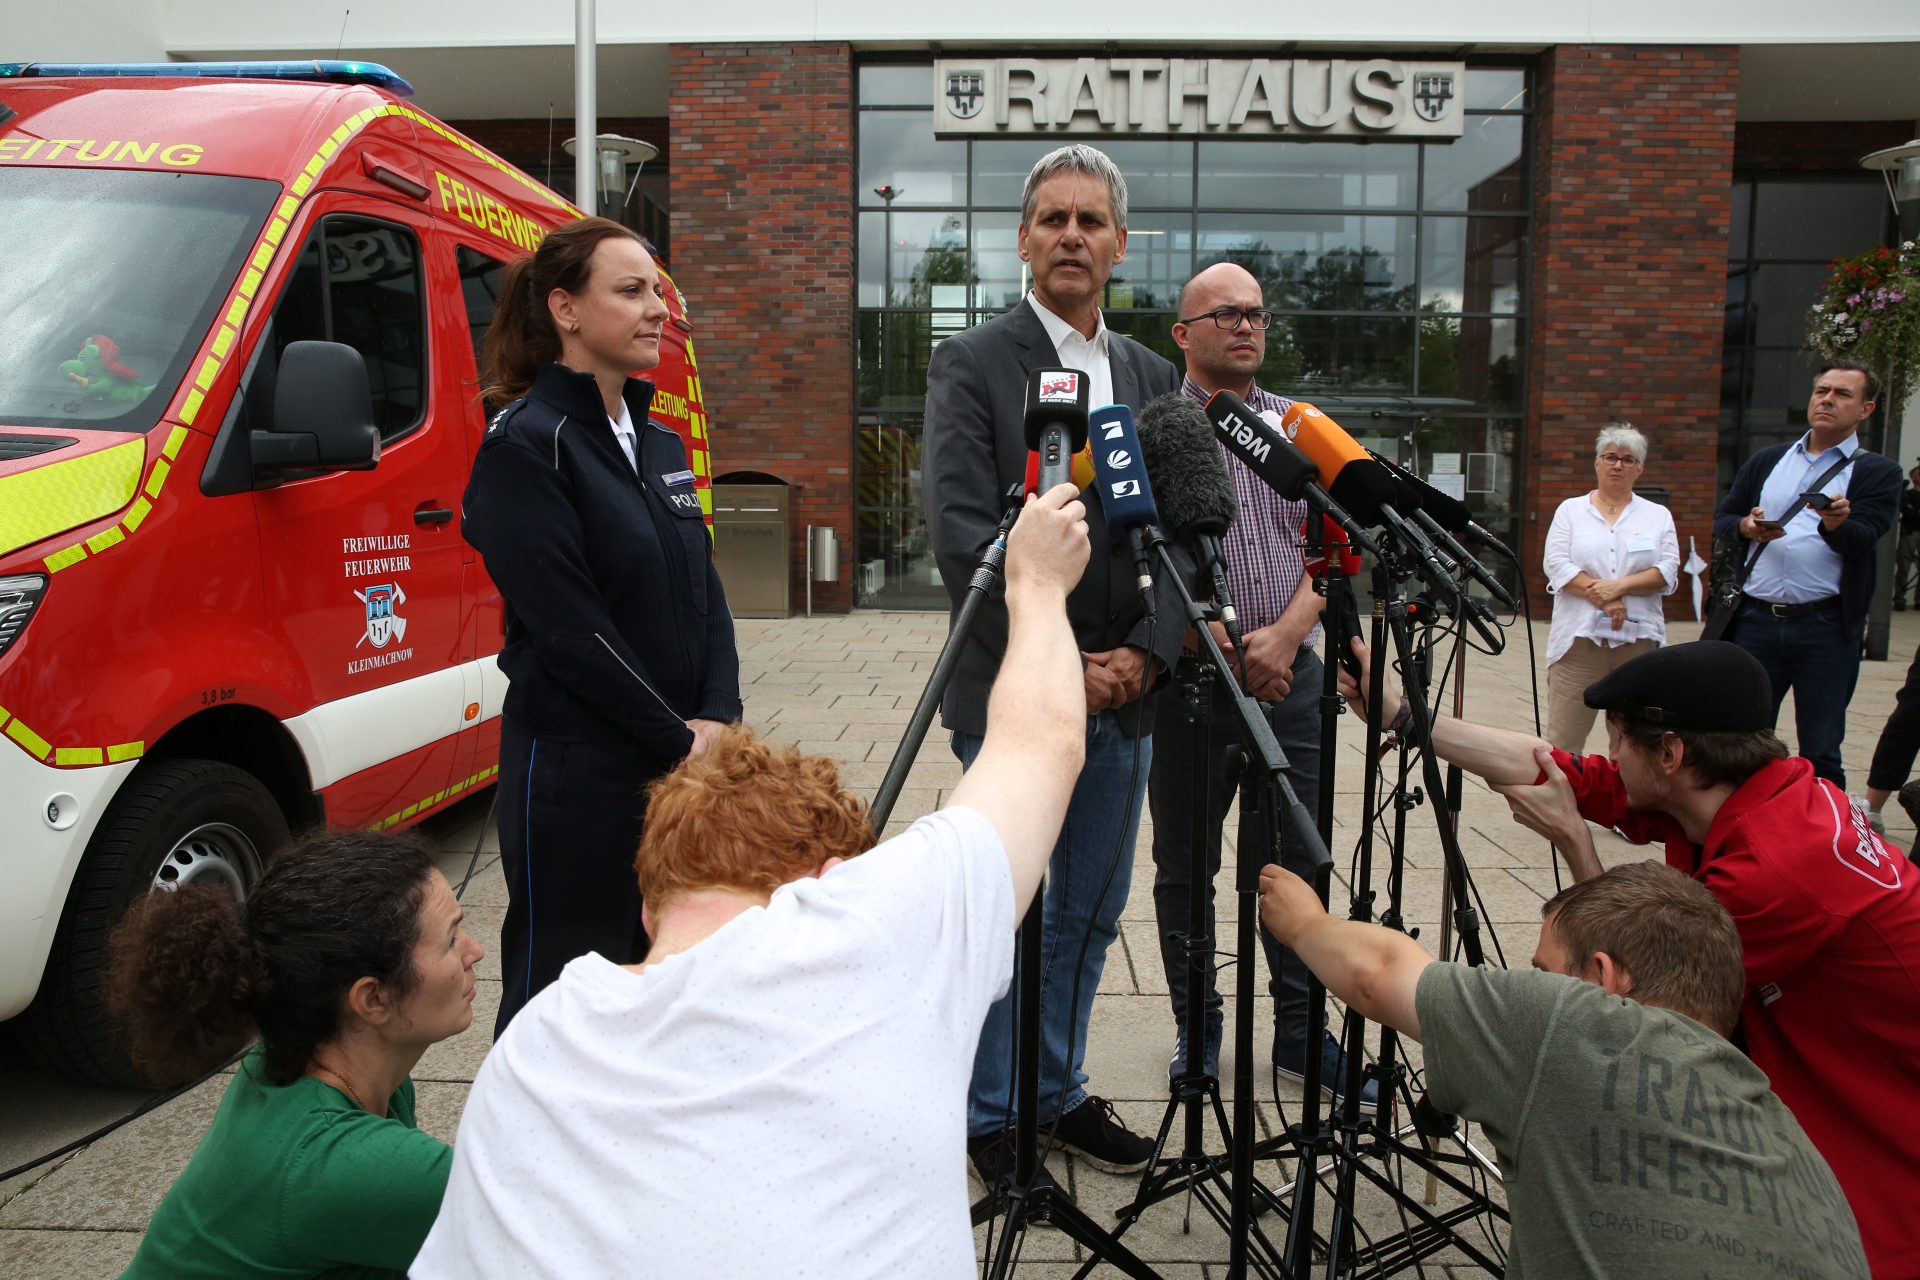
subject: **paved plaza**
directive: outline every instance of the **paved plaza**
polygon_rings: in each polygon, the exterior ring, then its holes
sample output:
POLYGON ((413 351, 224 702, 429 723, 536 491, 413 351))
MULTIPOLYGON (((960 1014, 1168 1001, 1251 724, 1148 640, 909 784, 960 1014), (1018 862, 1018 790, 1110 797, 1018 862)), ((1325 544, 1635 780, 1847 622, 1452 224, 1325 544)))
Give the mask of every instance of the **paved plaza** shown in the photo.
MULTIPOLYGON (((739 625, 747 719, 764 734, 840 760, 844 785, 869 796, 880 782, 946 636, 941 614, 859 612, 848 616, 743 622, 739 625)), ((131 1256, 150 1215, 198 1143, 227 1080, 222 1075, 74 1152, 0 1186, 0 1275, 29 1280, 116 1274, 131 1256)), ((1152 1132, 1164 1113, 1173 1028, 1152 920, 1151 825, 1143 823, 1120 942, 1108 955, 1086 1057, 1094 1091, 1112 1098, 1131 1125, 1152 1132)), ((1524 966, 1533 952, 1541 903, 1557 886, 1548 847, 1509 819, 1504 801, 1469 780, 1462 812, 1462 840, 1483 908, 1490 958, 1496 937, 1509 965, 1524 966)), ((55 1148, 138 1103, 141 1095, 76 1089, 20 1065, 0 1069, 0 1169, 55 1148)), ((500 988, 491 956, 482 965, 473 1029, 430 1050, 415 1073, 422 1127, 451 1141, 473 1076, 487 1050, 500 988)), ((1227 1238, 1200 1206, 1178 1198, 1149 1207, 1124 1240, 1168 1278, 1224 1275, 1227 1238)), ((1896 615, 1891 662, 1865 664, 1850 717, 1845 757, 1855 791, 1862 789, 1868 757, 1920 635, 1920 615, 1896 615)), ((1516 627, 1505 655, 1468 657, 1465 710, 1470 718, 1525 729, 1533 724, 1525 631, 1516 627)), ((1408 814, 1404 915, 1428 947, 1437 947, 1440 862, 1430 806, 1408 814)), ((1358 725, 1343 716, 1335 821, 1336 911, 1347 902, 1362 783, 1358 725)), ((937 724, 922 748, 888 831, 942 804, 960 773, 937 724)), ((469 930, 493 953, 507 897, 490 832, 464 899, 469 930)), ((1050 1166, 1083 1207, 1105 1224, 1132 1195, 1136 1179, 1100 1174, 1056 1153, 1050 1166)), ((1264 1045, 1272 1017, 1263 993, 1254 1030, 1256 1113, 1264 1133, 1299 1116, 1298 1086, 1271 1082, 1264 1045)), ((432 822, 426 832, 444 852, 439 865, 457 885, 465 873, 486 815, 484 796, 432 822)), ((1023 1240, 1020 1276, 1072 1275, 1083 1255, 1055 1230, 1037 1229, 1023 1240)), ((1356 1205, 1362 1242, 1401 1231, 1400 1215, 1381 1194, 1369 1192, 1356 1205)), ((1486 1274, 1450 1248, 1429 1260, 1426 1274, 1464 1277, 1486 1274)), ((1222 935, 1232 940, 1232 853, 1220 880, 1222 935)), ((1915 833, 1897 806, 1888 806, 1889 834, 1904 849, 1915 833)), ((1604 836, 1601 855, 1610 865, 1648 855, 1604 836)), ((1289 1181, 1292 1168, 1268 1161, 1257 1172, 1270 1187, 1289 1181)), ((1671 640, 1693 639, 1697 626, 1671 626, 1671 640)), ((1223 1074, 1233 1071, 1231 1019, 1223 1074)), ((1423 1179, 1409 1171, 1405 1183, 1418 1197, 1423 1179)), ((1465 1230, 1484 1249, 1485 1234, 1476 1223, 1465 1230)), ((911 1087, 911 1082, 875 1081, 875 1088, 911 1087)), ((1790 741, 1791 703, 1780 719, 1790 741)), ((1543 650, 1546 628, 1538 623, 1534 641, 1543 650)), ((1442 1191, 1438 1208, 1460 1203, 1442 1191)))

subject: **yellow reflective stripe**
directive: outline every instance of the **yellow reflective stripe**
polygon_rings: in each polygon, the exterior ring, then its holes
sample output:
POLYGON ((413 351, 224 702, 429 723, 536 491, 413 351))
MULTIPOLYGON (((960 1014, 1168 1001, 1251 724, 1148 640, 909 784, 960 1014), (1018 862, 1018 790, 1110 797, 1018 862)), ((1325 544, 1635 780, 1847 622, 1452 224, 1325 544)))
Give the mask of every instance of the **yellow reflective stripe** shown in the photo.
POLYGON ((184 427, 176 426, 170 430, 168 437, 161 450, 162 456, 170 460, 176 458, 181 447, 187 439, 188 433, 184 427))
POLYGON ((183 404, 179 416, 183 422, 190 425, 195 421, 198 412, 204 401, 204 395, 197 389, 190 389, 183 404))
POLYGON ((214 354, 223 359, 227 356, 237 336, 234 328, 223 324, 216 334, 212 348, 214 354))
POLYGON ((86 544, 93 553, 98 554, 108 549, 124 540, 125 534, 117 525, 102 531, 86 540, 86 544))
POLYGON ((109 763, 118 763, 138 758, 144 754, 144 740, 109 746, 106 750, 106 755, 109 763))
POLYGON ((136 531, 152 508, 151 502, 146 497, 137 497, 134 502, 128 514, 122 520, 123 527, 130 533, 136 531))
POLYGON ((30 729, 16 718, 7 725, 6 733, 24 748, 37 760, 46 760, 52 749, 51 744, 30 729))
POLYGON ((47 557, 45 563, 50 573, 56 573, 86 558, 86 551, 83 545, 76 544, 47 557))
POLYGON ((145 492, 149 498, 157 498, 170 472, 170 465, 164 458, 156 460, 145 486, 145 492))
POLYGON ((54 754, 54 764, 64 767, 99 765, 104 762, 104 754, 101 748, 57 748, 54 754))
POLYGON ((286 196, 276 210, 276 216, 280 218, 290 220, 299 205, 299 201, 291 196, 286 196))
POLYGON ((0 478, 0 556, 119 510, 131 500, 138 485, 139 466, 144 459, 145 441, 137 439, 65 461, 46 464, 0 478))
POLYGON ((209 355, 203 362, 195 378, 195 385, 204 391, 209 388, 220 367, 219 359, 209 355))
POLYGON ((295 179, 292 185, 292 189, 297 196, 304 197, 313 185, 313 179, 309 174, 303 173, 295 179))

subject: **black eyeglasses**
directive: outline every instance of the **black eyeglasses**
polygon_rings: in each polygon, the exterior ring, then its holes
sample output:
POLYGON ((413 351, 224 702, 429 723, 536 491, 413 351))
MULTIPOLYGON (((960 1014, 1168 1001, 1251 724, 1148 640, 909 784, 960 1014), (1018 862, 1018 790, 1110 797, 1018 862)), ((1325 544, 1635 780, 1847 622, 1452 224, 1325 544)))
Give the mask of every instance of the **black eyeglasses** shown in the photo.
POLYGON ((1246 310, 1228 307, 1219 307, 1200 316, 1179 319, 1179 323, 1191 325, 1210 317, 1218 328, 1229 331, 1237 329, 1244 319, 1254 330, 1263 331, 1270 328, 1275 314, 1267 309, 1246 310))

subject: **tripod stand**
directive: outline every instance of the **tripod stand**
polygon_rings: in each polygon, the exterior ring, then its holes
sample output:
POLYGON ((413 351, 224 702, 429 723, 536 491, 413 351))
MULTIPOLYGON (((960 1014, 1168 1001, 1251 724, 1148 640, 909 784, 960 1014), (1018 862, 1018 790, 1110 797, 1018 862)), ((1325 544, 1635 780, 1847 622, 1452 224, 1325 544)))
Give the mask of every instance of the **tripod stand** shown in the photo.
MULTIPOLYGON (((1316 1255, 1323 1256, 1329 1278, 1360 1266, 1386 1273, 1416 1264, 1441 1248, 1455 1246, 1476 1262, 1497 1272, 1500 1266, 1454 1228, 1485 1213, 1506 1214, 1446 1166, 1474 1163, 1475 1151, 1459 1156, 1439 1152, 1426 1142, 1410 1146, 1391 1123, 1391 1104, 1404 1076, 1395 1031, 1382 1027, 1378 1059, 1370 1073, 1380 1082, 1379 1099, 1371 1115, 1361 1113, 1363 1019, 1349 1009, 1342 1034, 1347 1079, 1324 1129, 1315 1110, 1268 1147, 1275 1155, 1283 1144, 1298 1149, 1298 1166, 1285 1255, 1290 1274, 1309 1275, 1316 1255), (1385 1194, 1401 1213, 1419 1219, 1401 1235, 1355 1248, 1354 1197, 1360 1177, 1385 1194), (1368 1161, 1413 1163, 1464 1197, 1462 1205, 1442 1213, 1431 1212, 1368 1161), (1331 1226, 1324 1239, 1315 1233, 1316 1162, 1331 1158, 1337 1173, 1331 1226)), ((1418 793, 1407 788, 1410 745, 1423 740, 1433 720, 1424 689, 1424 646, 1415 644, 1413 627, 1433 620, 1431 606, 1402 594, 1390 553, 1374 565, 1373 654, 1368 706, 1381 706, 1389 642, 1406 675, 1406 698, 1410 711, 1398 754, 1394 831, 1387 877, 1388 901, 1380 923, 1401 928, 1406 816, 1418 793)), ((1352 890, 1350 919, 1371 918, 1374 833, 1380 786, 1381 716, 1371 716, 1366 733, 1367 774, 1363 786, 1363 824, 1352 890)), ((1481 962, 1477 916, 1467 904, 1466 869, 1452 821, 1441 820, 1439 830, 1449 899, 1455 907, 1454 924, 1470 964, 1481 962)), ((1345 660, 1358 625, 1358 610, 1329 603, 1330 652, 1345 660)), ((1420 755, 1426 794, 1438 800, 1449 794, 1430 744, 1420 755)), ((1415 1127, 1427 1138, 1451 1132, 1451 1120, 1416 1109, 1415 1127)), ((1331 592, 1351 593, 1342 574, 1325 583, 1331 592)), ((1331 787, 1331 752, 1322 785, 1331 787)), ((1336 678, 1330 662, 1327 676, 1330 694, 1336 678)), ((1329 884, 1316 884, 1325 903, 1329 884)))
MULTIPOLYGON (((1155 1154, 1134 1201, 1118 1212, 1124 1232, 1147 1206, 1185 1189, 1229 1232, 1229 1275, 1244 1275, 1254 1244, 1274 1267, 1280 1265, 1279 1249, 1253 1221, 1253 1092, 1252 1081, 1253 967, 1256 944, 1259 867, 1272 856, 1279 819, 1283 820, 1315 866, 1329 862, 1324 843, 1287 777, 1288 762, 1258 705, 1241 689, 1209 626, 1207 610, 1195 600, 1163 539, 1154 542, 1165 582, 1172 584, 1200 646, 1201 661, 1191 664, 1182 688, 1190 716, 1199 720, 1203 750, 1212 697, 1229 697, 1250 764, 1241 779, 1242 805, 1253 829, 1269 833, 1258 848, 1241 848, 1235 881, 1239 908, 1236 944, 1234 1115, 1228 1124, 1216 1082, 1205 1070, 1206 997, 1211 985, 1211 918, 1204 890, 1190 896, 1184 958, 1187 973, 1186 1056, 1160 1127, 1155 1154), (1204 1115, 1209 1102, 1230 1151, 1224 1159, 1203 1154, 1204 1115), (1182 1155, 1168 1162, 1159 1161, 1175 1119, 1185 1114, 1182 1155)), ((1208 814, 1205 780, 1196 776, 1193 812, 1196 891, 1205 885, 1208 814)), ((1259 1193, 1268 1205, 1285 1208, 1263 1187, 1259 1193)))
MULTIPOLYGON (((972 1212, 975 1225, 1004 1214, 1006 1219, 989 1274, 1001 1278, 1012 1268, 1016 1244, 1031 1223, 1051 1224, 1100 1260, 1139 1280, 1157 1280, 1157 1273, 1087 1215, 1051 1180, 1039 1181, 1038 1079, 1041 1037, 1042 892, 1037 894, 1017 929, 1014 984, 1016 1019, 1014 1161, 1009 1172, 992 1183, 972 1212)), ((1016 490, 994 536, 969 582, 968 592, 868 814, 872 827, 883 829, 956 667, 977 614, 1000 577, 1005 560, 1008 535, 1021 510, 1016 490)))

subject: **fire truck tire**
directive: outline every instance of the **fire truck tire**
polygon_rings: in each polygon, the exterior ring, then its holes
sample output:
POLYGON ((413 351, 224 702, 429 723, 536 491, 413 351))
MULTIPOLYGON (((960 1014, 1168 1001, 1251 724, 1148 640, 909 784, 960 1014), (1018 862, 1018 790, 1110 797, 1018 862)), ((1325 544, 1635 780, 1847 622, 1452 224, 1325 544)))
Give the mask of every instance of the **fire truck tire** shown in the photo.
POLYGON ((141 1086, 148 1084, 129 1059, 118 1025, 105 1004, 105 984, 109 935, 130 904, 143 894, 188 883, 216 885, 242 898, 288 837, 287 821, 268 790, 250 774, 224 763, 194 759, 159 759, 142 764, 112 800, 76 871, 36 998, 15 1022, 19 1043, 33 1059, 64 1077, 106 1085, 141 1086))

